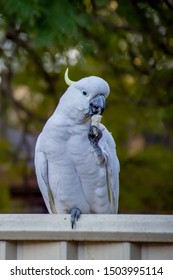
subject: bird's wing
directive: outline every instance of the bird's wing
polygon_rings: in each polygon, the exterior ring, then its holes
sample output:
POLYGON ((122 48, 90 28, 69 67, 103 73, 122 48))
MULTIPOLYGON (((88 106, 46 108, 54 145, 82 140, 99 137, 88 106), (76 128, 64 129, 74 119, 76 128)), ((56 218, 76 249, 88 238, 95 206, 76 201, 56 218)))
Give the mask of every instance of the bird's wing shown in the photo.
POLYGON ((49 185, 48 174, 48 162, 44 153, 45 152, 40 151, 39 148, 39 139, 38 139, 35 152, 35 167, 37 178, 38 184, 49 213, 57 213, 54 202, 53 196, 49 185))
POLYGON ((107 171, 107 184, 109 197, 112 210, 113 213, 117 213, 118 211, 119 191, 119 178, 120 166, 118 158, 116 152, 116 146, 113 138, 110 132, 102 125, 103 139, 106 141, 102 142, 103 147, 101 147, 105 155, 107 161, 106 165, 107 171))

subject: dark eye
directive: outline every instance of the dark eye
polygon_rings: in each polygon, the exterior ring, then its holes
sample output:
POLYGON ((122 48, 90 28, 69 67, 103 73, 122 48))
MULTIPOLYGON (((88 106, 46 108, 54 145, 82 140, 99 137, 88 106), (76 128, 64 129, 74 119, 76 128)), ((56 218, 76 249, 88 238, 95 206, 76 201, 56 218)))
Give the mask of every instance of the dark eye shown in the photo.
POLYGON ((86 96, 87 94, 87 92, 86 91, 81 92, 84 93, 82 94, 86 96))

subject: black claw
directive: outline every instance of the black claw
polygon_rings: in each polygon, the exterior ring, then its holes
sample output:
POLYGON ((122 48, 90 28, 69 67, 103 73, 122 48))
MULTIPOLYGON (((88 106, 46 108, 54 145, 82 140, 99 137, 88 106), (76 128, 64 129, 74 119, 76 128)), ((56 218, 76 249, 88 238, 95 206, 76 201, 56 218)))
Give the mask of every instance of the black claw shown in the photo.
POLYGON ((88 138, 92 146, 93 144, 93 146, 97 145, 102 136, 102 132, 98 127, 91 125, 93 126, 90 126, 88 134, 88 138))
POLYGON ((73 208, 71 211, 71 224, 72 230, 74 228, 76 221, 78 221, 79 218, 81 214, 81 212, 79 208, 73 208))
POLYGON ((88 136, 88 138, 92 147, 93 147, 96 154, 98 158, 99 162, 99 164, 101 164, 105 162, 105 158, 104 158, 102 150, 99 145, 99 143, 98 143, 102 136, 102 132, 98 127, 91 125, 89 129, 88 136))

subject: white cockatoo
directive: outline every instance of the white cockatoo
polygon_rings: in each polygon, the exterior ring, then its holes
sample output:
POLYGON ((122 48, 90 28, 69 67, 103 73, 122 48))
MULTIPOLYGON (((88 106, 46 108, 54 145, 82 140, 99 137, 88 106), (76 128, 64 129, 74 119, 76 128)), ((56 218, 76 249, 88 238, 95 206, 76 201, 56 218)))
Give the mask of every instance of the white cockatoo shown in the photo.
POLYGON ((110 214, 117 213, 118 209, 119 187, 119 162, 116 153, 116 147, 113 138, 104 125, 100 123, 101 119, 101 115, 105 107, 105 100, 109 93, 109 86, 107 82, 101 78, 94 76, 87 77, 75 82, 71 81, 68 76, 68 68, 65 73, 65 80, 69 87, 62 96, 56 109, 45 125, 37 140, 35 151, 35 166, 38 184, 49 213, 71 213, 71 224, 73 228, 81 213, 110 214))

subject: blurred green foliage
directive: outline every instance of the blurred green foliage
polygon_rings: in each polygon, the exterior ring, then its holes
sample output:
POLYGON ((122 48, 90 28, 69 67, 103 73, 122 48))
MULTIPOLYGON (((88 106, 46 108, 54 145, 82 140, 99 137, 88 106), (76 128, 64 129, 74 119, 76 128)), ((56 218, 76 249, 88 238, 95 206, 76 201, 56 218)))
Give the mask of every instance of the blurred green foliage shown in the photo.
POLYGON ((50 1, 46 0, 0 0, 0 67, 1 113, 0 164, 0 175, 7 179, 0 181, 1 194, 0 211, 6 211, 9 206, 8 186, 28 176, 32 170, 33 148, 27 137, 35 137, 40 131, 45 121, 53 111, 60 97, 66 89, 63 77, 67 64, 70 69, 70 76, 72 80, 77 80, 85 76, 96 75, 103 77, 110 85, 111 91, 104 116, 103 121, 114 136, 121 165, 120 182, 120 212, 127 213, 173 213, 173 207, 173 78, 173 0, 143 1, 85 0, 81 1, 77 0, 50 1), (9 130, 17 132, 19 138, 17 142, 9 140, 9 130))

